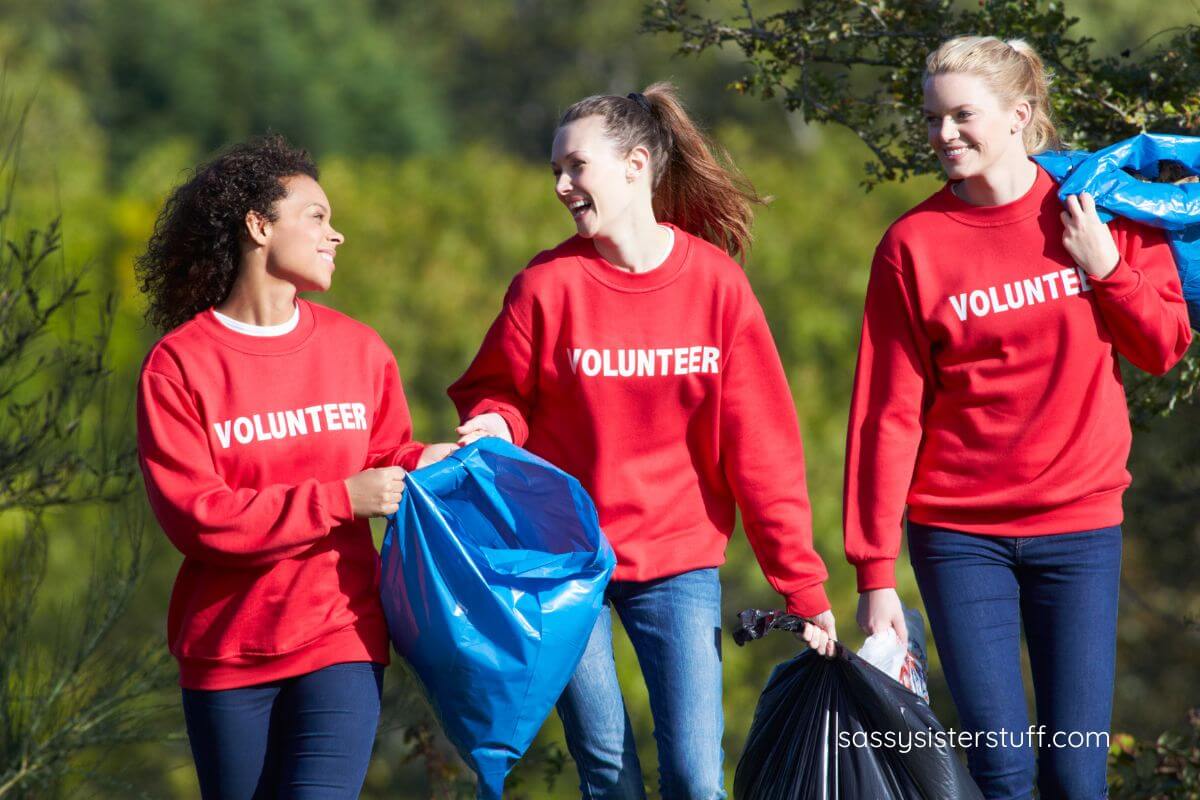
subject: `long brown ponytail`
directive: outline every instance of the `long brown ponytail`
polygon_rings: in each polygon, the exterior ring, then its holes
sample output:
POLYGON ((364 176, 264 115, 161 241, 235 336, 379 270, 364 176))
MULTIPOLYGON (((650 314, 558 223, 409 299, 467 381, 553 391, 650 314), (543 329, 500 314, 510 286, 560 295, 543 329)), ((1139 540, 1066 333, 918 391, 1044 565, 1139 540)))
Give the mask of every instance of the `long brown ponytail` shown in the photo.
POLYGON ((626 154, 637 146, 645 146, 650 154, 653 189, 653 207, 657 219, 671 223, 722 248, 732 256, 742 259, 750 249, 753 205, 765 202, 745 176, 736 168, 727 152, 709 139, 690 118, 678 97, 677 89, 670 83, 658 82, 631 96, 599 95, 586 98, 572 105, 560 120, 559 127, 578 119, 599 115, 604 121, 605 131, 621 153, 626 154))

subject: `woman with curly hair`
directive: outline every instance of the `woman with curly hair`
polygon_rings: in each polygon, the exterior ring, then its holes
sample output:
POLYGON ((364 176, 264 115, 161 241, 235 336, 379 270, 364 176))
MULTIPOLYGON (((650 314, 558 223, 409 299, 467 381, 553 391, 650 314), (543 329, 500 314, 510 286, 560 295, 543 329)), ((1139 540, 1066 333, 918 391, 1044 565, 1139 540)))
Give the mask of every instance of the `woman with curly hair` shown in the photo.
POLYGON ((406 470, 434 460, 455 445, 425 446, 415 440, 394 355, 373 330, 333 310, 298 298, 298 292, 328 290, 343 236, 331 226, 331 208, 310 157, 276 136, 239 145, 199 168, 167 200, 146 251, 136 262, 140 286, 149 297, 147 320, 165 332, 142 364, 138 401, 138 453, 151 506, 167 536, 185 556, 172 593, 168 621, 169 647, 178 660, 187 728, 204 798, 232 799, 257 797, 356 798, 366 773, 378 718, 383 669, 389 658, 386 626, 378 598, 378 560, 366 518, 396 511, 406 470))

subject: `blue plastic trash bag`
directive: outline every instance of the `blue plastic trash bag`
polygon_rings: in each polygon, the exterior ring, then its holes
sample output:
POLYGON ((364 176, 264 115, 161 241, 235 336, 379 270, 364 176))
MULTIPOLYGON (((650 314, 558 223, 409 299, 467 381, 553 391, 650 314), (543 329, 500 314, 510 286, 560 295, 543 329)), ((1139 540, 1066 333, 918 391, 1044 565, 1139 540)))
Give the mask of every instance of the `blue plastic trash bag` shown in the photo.
POLYGON ((1200 331, 1200 183, 1156 183, 1139 180, 1127 170, 1152 180, 1158 176, 1160 164, 1175 163, 1190 175, 1200 175, 1200 137, 1143 133, 1091 154, 1084 151, 1053 151, 1033 157, 1060 184, 1059 197, 1086 192, 1093 196, 1104 220, 1120 216, 1165 230, 1178 268, 1192 327, 1200 331))
POLYGON ((409 474, 399 510, 389 518, 382 550, 381 594, 393 644, 420 678, 450 740, 479 777, 479 798, 500 798, 506 775, 529 746, 576 668, 602 607, 604 590, 615 565, 614 553, 600 531, 595 506, 577 480, 534 455, 502 440, 485 437, 438 463, 409 474))

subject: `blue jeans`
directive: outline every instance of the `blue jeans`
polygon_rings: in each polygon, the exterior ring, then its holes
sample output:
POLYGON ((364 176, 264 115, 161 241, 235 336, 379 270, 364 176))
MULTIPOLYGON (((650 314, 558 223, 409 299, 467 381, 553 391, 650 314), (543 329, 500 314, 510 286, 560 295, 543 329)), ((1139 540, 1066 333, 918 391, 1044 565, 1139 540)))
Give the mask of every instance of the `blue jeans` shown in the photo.
MULTIPOLYGON (((721 739, 723 731, 721 695, 720 586, 716 567, 646 582, 613 582, 606 591, 606 603, 616 610, 636 652, 647 686, 658 752, 661 796, 673 800, 724 798, 721 739)), ((578 768, 582 797, 586 799, 642 800, 645 793, 631 726, 618 683, 613 655, 611 614, 607 607, 600 615, 580 663, 557 706, 564 727, 568 748, 578 768)))
POLYGON ((304 675, 250 687, 226 690, 183 690, 183 708, 202 795, 205 800, 257 800, 292 798, 307 800, 337 800, 357 798, 366 775, 379 717, 384 666, 362 662, 336 664, 304 675))
POLYGON ((970 772, 987 799, 1029 799, 1036 781, 1041 800, 1091 800, 1106 797, 1106 755, 1114 689, 1117 609, 1121 555, 1120 527, 1036 537, 992 537, 937 529, 910 522, 908 528, 911 560, 963 731, 980 732, 986 737, 967 749, 970 772), (1023 628, 1029 653, 1039 727, 1030 728, 1021 669, 1020 635, 1023 628))

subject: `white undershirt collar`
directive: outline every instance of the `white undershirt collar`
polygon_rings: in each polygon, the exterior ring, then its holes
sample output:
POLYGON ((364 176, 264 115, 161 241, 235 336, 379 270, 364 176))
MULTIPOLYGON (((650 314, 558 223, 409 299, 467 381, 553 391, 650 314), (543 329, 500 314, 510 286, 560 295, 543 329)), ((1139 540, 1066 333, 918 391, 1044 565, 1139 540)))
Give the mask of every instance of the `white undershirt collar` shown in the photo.
POLYGON ((659 267, 667 261, 674 249, 675 237, 674 229, 668 226, 659 226, 666 229, 669 234, 669 238, 668 243, 662 256, 651 270, 659 267))
POLYGON ((242 334, 259 337, 268 337, 281 336, 289 333, 296 329, 300 320, 300 310, 297 304, 291 317, 288 321, 277 325, 261 326, 240 321, 221 313, 214 308, 212 312, 216 319, 226 328, 242 334))

